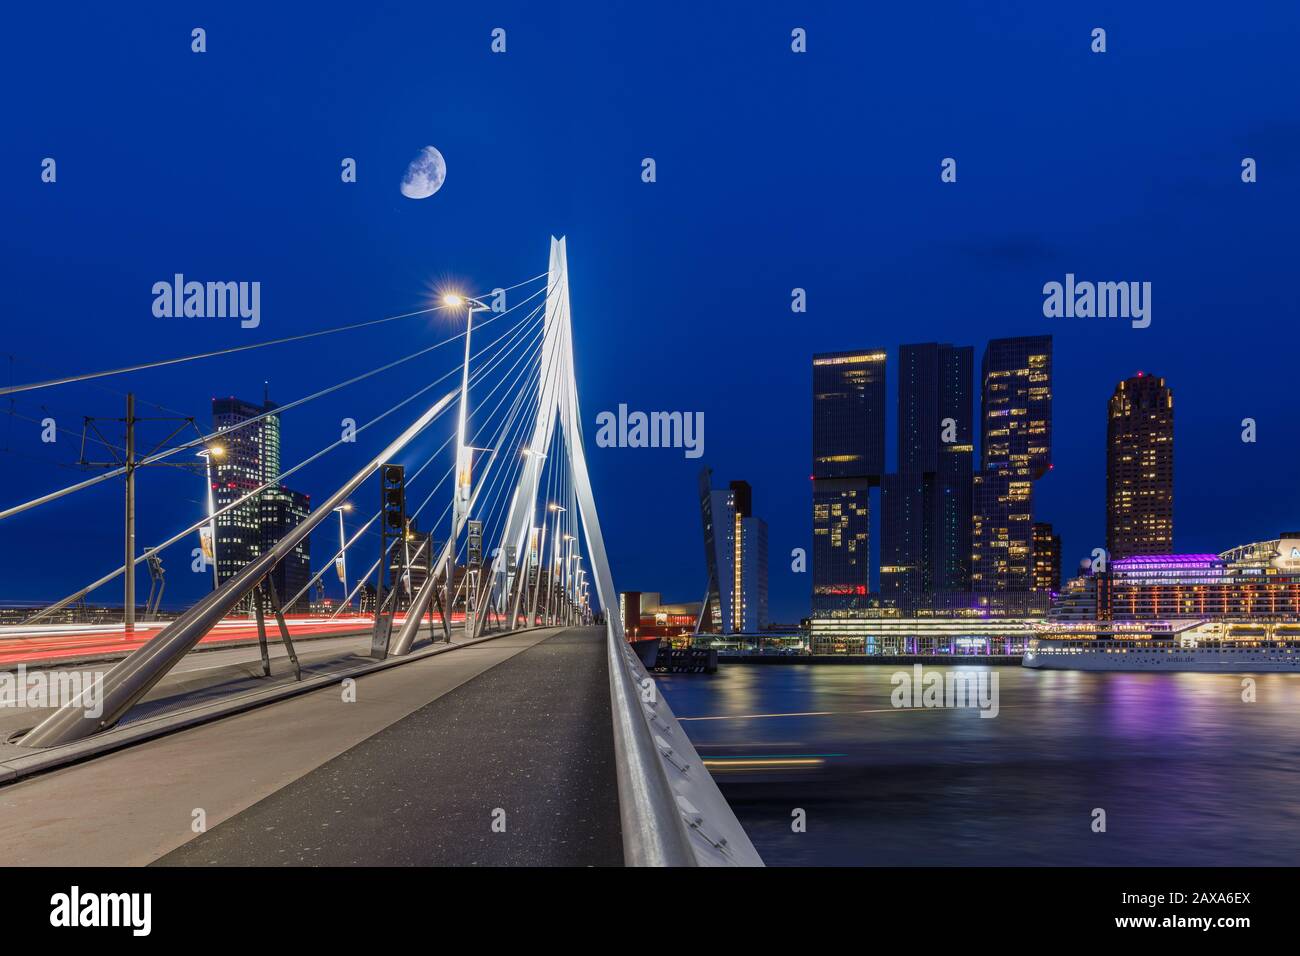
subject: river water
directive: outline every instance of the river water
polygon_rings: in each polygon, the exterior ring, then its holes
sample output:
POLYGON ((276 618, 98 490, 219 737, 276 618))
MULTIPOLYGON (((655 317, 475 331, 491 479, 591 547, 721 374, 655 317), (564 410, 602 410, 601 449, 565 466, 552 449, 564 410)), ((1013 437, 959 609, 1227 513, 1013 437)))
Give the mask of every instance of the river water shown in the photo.
POLYGON ((1253 701, 1243 675, 1110 673, 1032 670, 1019 667, 924 668, 946 674, 997 675, 997 717, 981 718, 979 707, 894 708, 892 675, 914 668, 899 665, 723 664, 716 675, 661 675, 658 684, 768 865, 1300 865, 1300 674, 1254 674, 1253 701), (795 811, 804 810, 805 832, 794 832, 795 811))

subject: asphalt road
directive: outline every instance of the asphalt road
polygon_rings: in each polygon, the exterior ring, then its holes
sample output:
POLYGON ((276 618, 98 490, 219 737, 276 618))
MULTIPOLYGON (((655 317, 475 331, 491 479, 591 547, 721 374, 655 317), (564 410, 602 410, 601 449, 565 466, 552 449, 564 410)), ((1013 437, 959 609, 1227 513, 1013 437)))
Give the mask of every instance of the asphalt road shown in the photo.
POLYGON ((621 865, 623 859, 603 628, 567 629, 509 658, 404 717, 159 859, 158 865, 422 865, 621 865))

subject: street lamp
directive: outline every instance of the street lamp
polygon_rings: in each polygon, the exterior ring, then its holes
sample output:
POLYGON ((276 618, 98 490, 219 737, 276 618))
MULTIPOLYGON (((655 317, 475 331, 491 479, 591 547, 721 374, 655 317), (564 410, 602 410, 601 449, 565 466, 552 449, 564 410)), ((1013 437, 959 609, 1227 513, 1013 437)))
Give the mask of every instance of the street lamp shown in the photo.
MULTIPOLYGON (((467 312, 467 321, 458 418, 456 455, 450 542, 453 568, 455 563, 455 548, 461 522, 468 514, 471 484, 472 451, 466 444, 468 382, 471 348, 472 320, 475 312, 491 311, 490 307, 473 297, 451 293, 444 296, 446 306, 457 309, 464 306, 467 312)), ((446 611, 450 616, 451 586, 452 571, 449 567, 447 578, 447 600, 446 611)))
POLYGON ((560 514, 564 513, 567 509, 551 501, 548 505, 548 510, 553 513, 552 530, 552 553, 548 572, 547 591, 547 618, 553 624, 558 623, 558 619, 554 613, 555 598, 553 599, 559 562, 559 547, 560 539, 559 530, 560 514))
POLYGON ((346 541, 343 514, 353 509, 351 503, 346 502, 332 509, 338 514, 340 534, 340 552, 336 564, 336 571, 342 584, 344 597, 343 606, 347 607, 350 602, 346 576, 346 541))
POLYGON ((564 555, 561 567, 561 584, 566 618, 567 618, 571 600, 571 584, 572 578, 571 574, 573 555, 572 550, 575 537, 571 534, 565 534, 563 538, 564 544, 564 555))
MULTIPOLYGON (((196 451, 196 457, 204 459, 207 490, 208 535, 210 555, 213 569, 214 591, 219 585, 219 580, 216 556, 216 536, 215 513, 212 476, 212 458, 224 458, 225 450, 222 445, 212 444, 196 451)), ((205 560, 210 556, 205 554, 205 560)))

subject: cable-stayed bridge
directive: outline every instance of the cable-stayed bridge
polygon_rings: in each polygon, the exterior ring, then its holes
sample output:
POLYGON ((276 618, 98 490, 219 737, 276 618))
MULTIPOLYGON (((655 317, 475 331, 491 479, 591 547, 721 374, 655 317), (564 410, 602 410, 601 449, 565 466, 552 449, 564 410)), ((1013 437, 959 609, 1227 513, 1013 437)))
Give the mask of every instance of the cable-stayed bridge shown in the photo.
MULTIPOLYGON (((327 446, 218 505, 155 545, 139 548, 134 540, 135 472, 186 455, 210 459, 237 436, 224 429, 176 440, 139 457, 129 436, 119 464, 85 480, 0 508, 0 536, 7 520, 118 478, 127 482, 124 562, 0 634, 0 660, 32 667, 62 660, 41 707, 5 709, 0 722, 0 837, 42 862, 148 863, 481 863, 687 865, 758 865, 760 859, 625 636, 582 437, 565 240, 552 238, 547 272, 496 291, 515 293, 513 305, 452 293, 431 310, 464 317, 464 331, 267 411, 235 426, 244 429, 361 382, 418 384, 405 363, 459 343, 460 362, 327 446), (386 439, 375 453, 347 463, 346 481, 314 490, 317 503, 294 527, 239 568, 213 575, 213 590, 171 620, 136 620, 135 578, 142 565, 154 572, 164 551, 201 540, 204 559, 220 562, 225 524, 325 456, 354 458, 360 433, 386 439), (340 544, 295 594, 278 592, 275 571, 313 531, 328 532, 337 513, 340 544), (341 577, 378 538, 377 555, 328 618, 295 616, 292 609, 333 570, 341 577), (81 601, 118 586, 124 595, 122 625, 93 627, 64 622, 81 601), (347 535, 341 513, 374 493, 381 506, 347 535), (353 607, 363 594, 372 600, 364 614, 353 607), (95 669, 105 655, 118 658, 106 671, 95 669), (66 857, 70 846, 92 858, 66 857)), ((395 316, 254 345, 11 386, 0 394, 38 391, 350 331, 410 316, 395 316)))

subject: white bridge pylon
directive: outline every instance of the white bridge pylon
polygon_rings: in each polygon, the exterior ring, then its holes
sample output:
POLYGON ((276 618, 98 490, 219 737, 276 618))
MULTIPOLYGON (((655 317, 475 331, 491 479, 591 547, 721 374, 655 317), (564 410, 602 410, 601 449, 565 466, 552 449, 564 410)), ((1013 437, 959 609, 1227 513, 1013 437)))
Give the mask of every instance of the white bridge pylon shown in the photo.
MULTIPOLYGON (((492 607, 512 630, 522 612, 531 627, 538 592, 534 589, 531 601, 526 595, 530 567, 541 577, 544 566, 552 581, 558 576, 555 562, 545 560, 543 543, 549 544, 553 554, 558 554, 557 541, 544 542, 547 502, 538 501, 541 480, 558 425, 561 437, 550 456, 561 455, 566 489, 564 511, 578 514, 599 601, 613 634, 621 641, 624 633, 586 464, 574 370, 572 332, 565 239, 552 237, 541 351, 536 383, 538 399, 531 436, 522 453, 524 458, 486 578, 488 585, 482 607, 492 607), (506 565, 510 554, 518 556, 513 569, 506 565), (533 542, 539 541, 534 557, 533 542)), ((473 515, 486 475, 482 476, 465 506, 456 510, 454 532, 415 597, 389 653, 400 657, 411 650, 421 619, 437 595, 439 578, 445 587, 444 620, 450 613, 457 541, 473 515)), ((480 636, 487 622, 488 614, 467 615, 468 638, 480 636)), ((526 394, 534 383, 529 381, 520 386, 526 394)), ((551 461, 550 475, 556 475, 556 462, 551 461)))
POLYGON ((618 640, 623 634, 617 600, 587 468, 573 360, 573 342, 565 239, 552 237, 539 379, 537 416, 524 463, 504 524, 503 536, 492 565, 493 597, 502 613, 515 614, 514 598, 524 589, 517 583, 508 583, 506 561, 510 548, 518 556, 516 578, 526 579, 530 539, 539 522, 538 510, 546 505, 538 501, 539 485, 547 450, 551 445, 557 424, 563 440, 556 447, 563 452, 571 484, 571 501, 577 506, 599 602, 618 640))

